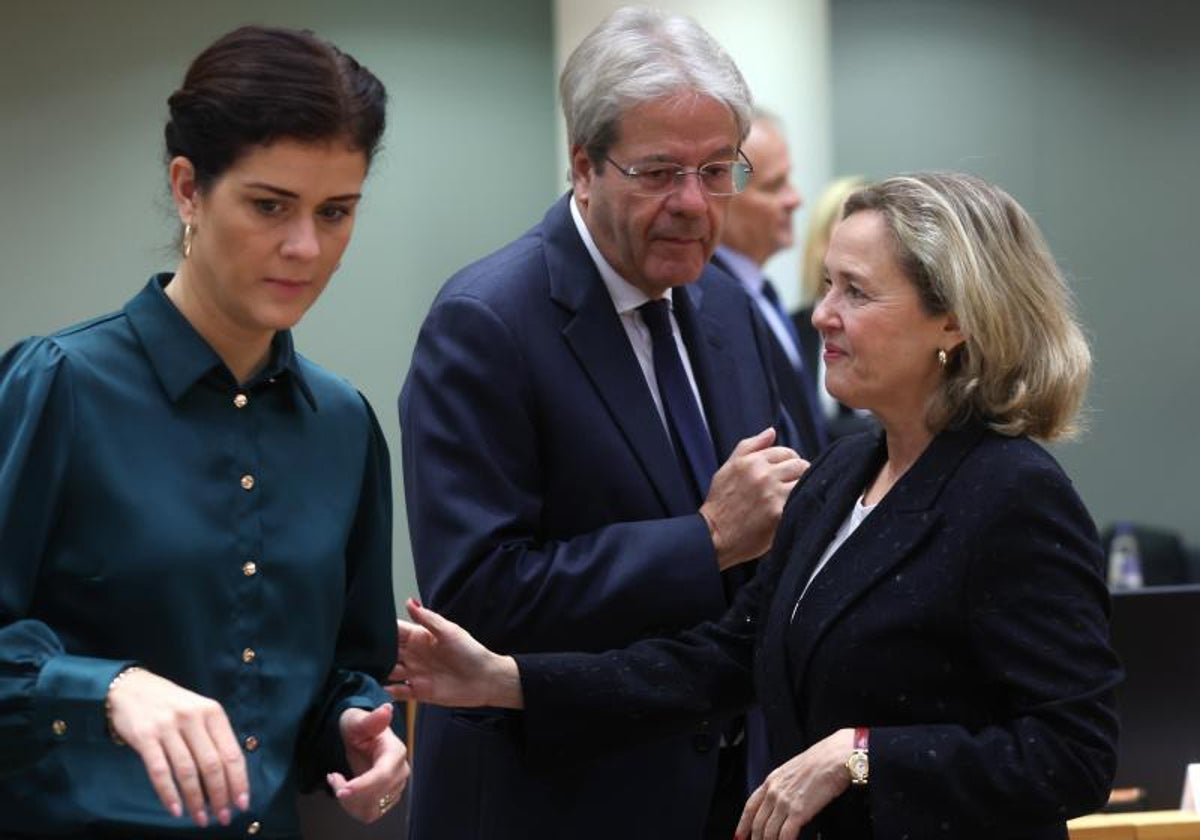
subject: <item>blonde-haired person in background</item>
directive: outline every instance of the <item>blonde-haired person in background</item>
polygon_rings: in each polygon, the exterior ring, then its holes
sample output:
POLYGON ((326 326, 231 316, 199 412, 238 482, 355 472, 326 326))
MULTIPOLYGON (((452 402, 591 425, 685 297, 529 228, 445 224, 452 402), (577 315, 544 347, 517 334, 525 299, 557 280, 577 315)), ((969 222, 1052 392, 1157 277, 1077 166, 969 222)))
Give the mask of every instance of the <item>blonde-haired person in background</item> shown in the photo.
POLYGON ((1072 434, 1092 364, 1067 286, 1031 217, 1005 192, 969 175, 929 173, 891 178, 852 194, 827 252, 825 290, 813 318, 824 339, 828 390, 848 405, 872 409, 884 433, 836 440, 804 475, 791 497, 770 555, 724 617, 669 639, 651 639, 608 653, 496 656, 474 645, 462 630, 412 602, 400 633, 399 697, 520 708, 526 754, 556 758, 667 735, 699 717, 738 709, 757 697, 765 715, 774 769, 746 805, 736 836, 758 840, 886 838, 1065 839, 1065 821, 1105 803, 1115 771, 1117 720, 1113 690, 1122 673, 1108 642, 1108 601, 1100 542, 1091 518, 1060 465, 1033 438, 1056 440, 1072 434))
POLYGON ((863 176, 853 175, 837 178, 823 190, 812 209, 805 236, 801 267, 801 293, 806 305, 792 314, 791 318, 799 341, 803 365, 815 377, 817 407, 829 437, 835 439, 849 434, 873 429, 877 426, 869 412, 851 409, 833 398, 824 386, 825 370, 820 336, 812 322, 812 315, 818 299, 823 292, 824 260, 834 226, 841 217, 842 208, 848 196, 869 183, 863 176))

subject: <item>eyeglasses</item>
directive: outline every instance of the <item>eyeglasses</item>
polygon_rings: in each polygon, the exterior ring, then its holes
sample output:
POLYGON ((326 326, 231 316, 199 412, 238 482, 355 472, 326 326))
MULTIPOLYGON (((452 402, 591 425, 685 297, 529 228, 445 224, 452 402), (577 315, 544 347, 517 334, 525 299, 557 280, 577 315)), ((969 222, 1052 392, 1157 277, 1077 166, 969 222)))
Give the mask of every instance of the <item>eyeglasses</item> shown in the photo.
POLYGON ((653 162, 633 165, 627 168, 621 166, 609 157, 605 157, 621 174, 633 182, 638 193, 649 196, 666 196, 681 188, 684 176, 697 175, 703 189, 712 196, 728 196, 742 192, 749 183, 753 172, 753 166, 743 152, 738 150, 739 160, 713 161, 694 168, 688 168, 677 164, 653 162))

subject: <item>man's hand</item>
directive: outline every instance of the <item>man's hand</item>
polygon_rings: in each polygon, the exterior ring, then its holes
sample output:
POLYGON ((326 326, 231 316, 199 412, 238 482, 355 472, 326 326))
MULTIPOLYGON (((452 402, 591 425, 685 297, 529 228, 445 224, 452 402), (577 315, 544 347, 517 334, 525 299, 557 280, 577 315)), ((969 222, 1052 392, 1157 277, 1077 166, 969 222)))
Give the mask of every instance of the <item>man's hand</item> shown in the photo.
POLYGON ((212 814, 221 825, 230 825, 233 805, 244 811, 249 808, 249 787, 244 756, 224 710, 218 702, 185 689, 174 683, 141 668, 125 671, 114 683, 107 697, 113 733, 140 755, 152 785, 164 807, 175 817, 182 816, 184 806, 197 826, 206 827, 212 814))
POLYGON ((720 570, 724 570, 760 556, 769 549, 789 494, 810 464, 789 448, 774 445, 775 429, 768 428, 754 436, 741 440, 729 458, 715 474, 707 498, 699 510, 710 530, 720 570))
POLYGON ((338 802, 347 813, 364 823, 372 823, 381 817, 401 799, 409 774, 406 748, 391 728, 393 705, 386 703, 369 712, 358 708, 349 708, 341 714, 339 724, 347 760, 354 775, 349 781, 340 773, 329 773, 326 778, 338 802))

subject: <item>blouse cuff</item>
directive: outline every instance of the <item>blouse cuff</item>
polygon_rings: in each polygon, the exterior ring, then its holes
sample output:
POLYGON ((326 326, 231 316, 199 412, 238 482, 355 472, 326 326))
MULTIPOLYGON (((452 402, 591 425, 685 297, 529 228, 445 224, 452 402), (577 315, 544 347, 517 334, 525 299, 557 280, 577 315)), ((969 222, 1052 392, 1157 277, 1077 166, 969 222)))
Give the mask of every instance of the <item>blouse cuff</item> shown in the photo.
POLYGON ((109 740, 108 722, 104 702, 109 686, 118 673, 136 663, 132 661, 119 661, 63 654, 47 660, 40 673, 35 687, 34 732, 43 732, 56 741, 109 740))

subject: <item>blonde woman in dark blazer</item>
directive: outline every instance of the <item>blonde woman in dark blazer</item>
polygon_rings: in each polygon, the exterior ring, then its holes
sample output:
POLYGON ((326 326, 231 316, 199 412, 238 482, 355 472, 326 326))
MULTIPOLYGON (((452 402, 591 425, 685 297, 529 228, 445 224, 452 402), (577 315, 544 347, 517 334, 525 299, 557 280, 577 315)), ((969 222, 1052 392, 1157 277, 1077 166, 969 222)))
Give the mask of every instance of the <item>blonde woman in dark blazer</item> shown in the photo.
POLYGON ((775 769, 747 803, 737 835, 756 838, 1066 838, 1065 820, 1103 804, 1114 772, 1117 726, 1112 691, 1121 674, 1107 641, 1107 601, 1099 542, 1091 519, 1062 469, 1034 440, 1069 436, 1089 378, 1090 354, 1073 314, 1069 292, 1033 221, 1006 193, 968 175, 923 174, 889 179, 851 195, 826 257, 825 293, 813 317, 823 339, 828 388, 840 401, 875 412, 883 432, 843 438, 814 463, 793 494, 768 562, 723 618, 670 640, 649 640, 612 653, 497 656, 477 646, 456 627, 414 604, 409 611, 419 624, 401 626, 397 693, 439 702, 522 707, 527 750, 552 761, 628 739, 657 737, 713 710, 738 708, 756 694, 766 714, 775 769))

